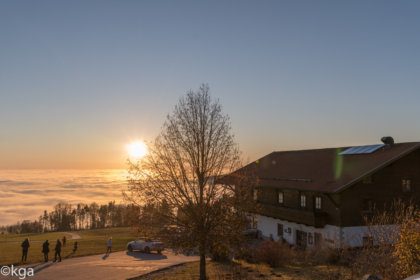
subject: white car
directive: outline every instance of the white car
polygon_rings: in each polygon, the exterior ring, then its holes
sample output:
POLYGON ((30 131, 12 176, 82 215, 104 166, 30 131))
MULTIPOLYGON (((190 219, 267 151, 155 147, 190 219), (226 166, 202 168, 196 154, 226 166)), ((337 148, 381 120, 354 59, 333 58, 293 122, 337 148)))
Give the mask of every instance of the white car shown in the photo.
POLYGON ((155 251, 160 254, 164 249, 164 244, 161 242, 157 241, 153 241, 149 239, 145 239, 147 240, 137 240, 127 243, 127 251, 131 252, 135 251, 139 251, 143 252, 148 253, 155 251))

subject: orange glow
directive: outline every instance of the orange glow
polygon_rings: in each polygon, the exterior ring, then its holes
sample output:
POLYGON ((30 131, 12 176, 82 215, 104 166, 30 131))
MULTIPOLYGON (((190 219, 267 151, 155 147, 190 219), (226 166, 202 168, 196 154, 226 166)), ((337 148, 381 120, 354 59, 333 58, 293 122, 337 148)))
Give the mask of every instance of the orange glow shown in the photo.
POLYGON ((126 146, 126 149, 130 159, 137 160, 141 159, 143 157, 147 154, 148 150, 147 145, 142 141, 134 141, 126 146))

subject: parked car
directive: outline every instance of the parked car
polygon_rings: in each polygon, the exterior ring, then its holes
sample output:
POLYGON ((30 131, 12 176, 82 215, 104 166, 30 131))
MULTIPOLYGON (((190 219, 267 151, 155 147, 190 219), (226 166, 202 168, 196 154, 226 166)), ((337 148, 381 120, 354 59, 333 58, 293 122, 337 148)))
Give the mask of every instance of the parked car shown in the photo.
POLYGON ((127 243, 127 251, 131 252, 135 251, 139 251, 147 253, 152 253, 150 252, 155 251, 160 254, 164 249, 164 244, 161 242, 157 241, 153 241, 149 239, 144 239, 146 240, 135 240, 127 243))

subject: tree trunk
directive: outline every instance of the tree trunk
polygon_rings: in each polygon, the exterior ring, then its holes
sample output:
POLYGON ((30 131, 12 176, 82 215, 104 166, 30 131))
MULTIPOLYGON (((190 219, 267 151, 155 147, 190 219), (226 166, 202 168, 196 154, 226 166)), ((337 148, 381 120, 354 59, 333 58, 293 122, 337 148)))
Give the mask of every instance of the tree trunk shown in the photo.
POLYGON ((205 238, 201 238, 199 246, 200 264, 200 280, 207 280, 206 269, 206 242, 205 238))
POLYGON ((205 252, 202 248, 200 251, 200 280, 205 280, 207 279, 206 274, 206 259, 205 252))

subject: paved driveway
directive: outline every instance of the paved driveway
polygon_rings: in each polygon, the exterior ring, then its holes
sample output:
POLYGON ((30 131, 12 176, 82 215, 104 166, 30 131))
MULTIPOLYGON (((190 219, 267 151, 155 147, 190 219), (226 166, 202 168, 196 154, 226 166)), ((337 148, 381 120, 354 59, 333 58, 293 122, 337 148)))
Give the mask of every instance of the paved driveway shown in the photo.
POLYGON ((140 275, 159 269, 173 265, 198 260, 198 257, 181 255, 176 255, 170 251, 164 251, 162 255, 156 254, 147 254, 136 252, 131 253, 123 252, 119 252, 111 253, 107 258, 103 255, 98 255, 68 259, 58 263, 49 263, 40 265, 35 267, 35 276, 26 278, 33 280, 85 280, 118 280, 125 279, 140 275))

